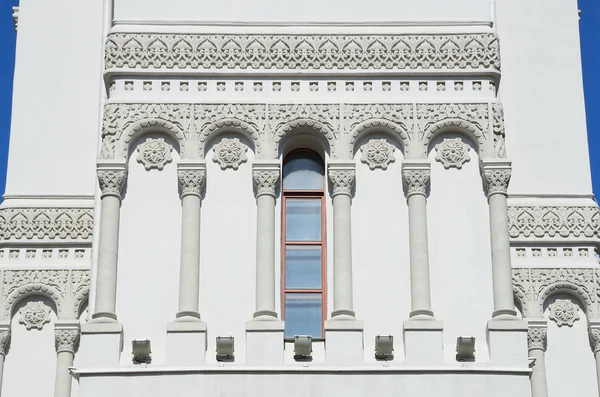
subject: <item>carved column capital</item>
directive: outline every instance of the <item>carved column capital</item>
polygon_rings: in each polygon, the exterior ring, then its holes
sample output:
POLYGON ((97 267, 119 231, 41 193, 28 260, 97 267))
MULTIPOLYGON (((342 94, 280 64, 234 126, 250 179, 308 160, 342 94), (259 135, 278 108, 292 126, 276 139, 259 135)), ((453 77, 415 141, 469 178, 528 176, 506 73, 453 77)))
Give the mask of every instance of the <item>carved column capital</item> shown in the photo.
POLYGON ((79 339, 80 332, 78 324, 74 323, 64 324, 57 323, 55 326, 55 341, 56 349, 57 353, 64 352, 69 352, 73 354, 75 353, 79 339))
POLYGON ((529 320, 529 326, 527 335, 528 345, 528 350, 533 350, 535 349, 545 351, 546 349, 547 328, 547 324, 546 320, 529 320))
POLYGON ((102 197, 107 196, 114 196, 120 199, 126 176, 127 171, 126 164, 121 162, 105 162, 97 162, 97 174, 102 194, 101 195, 102 197))
POLYGON ((354 185, 356 172, 355 171, 355 164, 350 162, 337 162, 333 163, 330 163, 328 167, 328 176, 332 183, 333 187, 332 197, 341 194, 351 196, 352 189, 354 185))
POLYGON ((203 189, 206 177, 206 170, 204 162, 185 162, 187 163, 180 162, 178 165, 178 180, 181 187, 181 196, 182 198, 188 195, 195 195, 201 198, 201 193, 203 189))
POLYGON ((262 195, 268 195, 276 197, 276 189, 277 189, 280 177, 280 170, 279 163, 269 163, 255 162, 253 165, 253 172, 252 176, 255 189, 255 193, 257 198, 262 195))
POLYGON ((11 335, 10 326, 7 324, 3 324, 1 325, 0 326, 0 355, 5 356, 9 345, 11 335))
POLYGON ((591 325, 589 329, 588 330, 589 335, 590 345, 594 352, 595 353, 599 351, 600 351, 600 329, 597 324, 595 325, 591 325))
POLYGON ((495 194, 502 194, 507 195, 507 191, 511 176, 511 161, 483 161, 481 165, 482 171, 482 175, 488 196, 495 194))
POLYGON ((413 195, 418 194, 426 196, 430 180, 430 165, 429 161, 419 161, 414 160, 403 162, 402 171, 403 182, 404 184, 407 198, 413 195))

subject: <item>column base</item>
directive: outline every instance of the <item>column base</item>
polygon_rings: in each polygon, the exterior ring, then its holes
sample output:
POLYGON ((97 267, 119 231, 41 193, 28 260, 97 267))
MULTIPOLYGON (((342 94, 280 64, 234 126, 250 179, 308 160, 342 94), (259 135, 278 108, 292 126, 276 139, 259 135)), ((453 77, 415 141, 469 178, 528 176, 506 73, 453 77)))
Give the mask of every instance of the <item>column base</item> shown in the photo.
POLYGON ((412 320, 435 320, 432 310, 424 309, 418 309, 411 311, 409 315, 411 321, 412 320))
POLYGON ((518 320, 517 314, 516 310, 508 309, 501 309, 499 310, 495 310, 492 315, 492 320, 504 320, 502 321, 511 320, 518 320))
POLYGON ((123 328, 121 323, 114 321, 102 321, 107 318, 102 317, 81 325, 81 338, 78 356, 81 368, 114 367, 120 365, 120 355, 123 349, 123 328))
POLYGON ((510 321, 493 319, 487 322, 487 339, 490 356, 490 361, 492 365, 511 367, 528 367, 528 352, 527 337, 528 325, 526 321, 516 320, 510 321))
POLYGON ((443 346, 443 322, 434 319, 431 317, 427 319, 410 319, 403 322, 403 333, 405 356, 406 362, 411 364, 426 365, 438 365, 444 363, 443 346))
POLYGON ((338 315, 325 322, 325 334, 326 362, 328 365, 341 366, 348 366, 364 363, 364 343, 363 338, 364 322, 356 319, 348 315, 342 315, 338 315))
POLYGON ((246 323, 246 363, 252 365, 282 365, 284 361, 284 337, 285 323, 273 317, 264 315, 247 322, 246 323), (268 319, 261 319, 266 316, 268 319))
POLYGON ((167 323, 167 339, 165 365, 169 366, 194 366, 205 365, 206 361, 207 337, 207 327, 206 323, 196 318, 192 321, 183 321, 179 319, 173 322, 167 323))
POLYGON ((176 321, 196 321, 201 319, 200 313, 199 313, 195 311, 181 311, 176 313, 176 321))

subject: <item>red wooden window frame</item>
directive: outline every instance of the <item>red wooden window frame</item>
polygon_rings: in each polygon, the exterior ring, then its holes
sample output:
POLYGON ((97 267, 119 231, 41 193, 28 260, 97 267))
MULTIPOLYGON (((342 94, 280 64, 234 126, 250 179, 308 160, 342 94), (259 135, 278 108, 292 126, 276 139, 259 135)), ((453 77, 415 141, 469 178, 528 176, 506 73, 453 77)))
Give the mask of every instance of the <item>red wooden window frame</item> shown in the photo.
MULTIPOLYGON (((282 314, 282 319, 285 320, 285 313, 286 293, 317 293, 321 294, 322 311, 321 316, 321 328, 322 338, 313 337, 313 340, 317 340, 324 339, 324 324, 327 315, 326 282, 326 245, 325 188, 326 184, 325 175, 323 175, 323 189, 319 190, 304 190, 294 189, 286 190, 282 175, 282 236, 281 240, 282 286, 281 290, 282 314), (321 247, 321 289, 286 289, 286 247, 289 245, 312 245, 321 247), (286 241, 286 204, 288 198, 321 198, 321 241, 286 241)), ((289 153, 284 159, 282 169, 284 169, 287 160, 290 155, 294 155, 300 152, 311 154, 321 159, 321 163, 325 174, 325 164, 321 156, 317 153, 311 150, 305 149, 299 149, 289 153)), ((287 341, 293 338, 286 338, 287 341)))

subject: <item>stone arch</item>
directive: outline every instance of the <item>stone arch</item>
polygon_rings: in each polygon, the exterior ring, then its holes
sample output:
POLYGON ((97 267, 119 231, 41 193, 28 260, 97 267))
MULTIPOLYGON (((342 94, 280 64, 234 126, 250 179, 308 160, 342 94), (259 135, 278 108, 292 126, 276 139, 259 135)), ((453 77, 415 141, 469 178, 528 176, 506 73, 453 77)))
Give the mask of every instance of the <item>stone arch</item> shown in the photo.
POLYGON ((513 285, 513 298, 514 302, 520 306, 521 314, 522 312, 523 317, 527 317, 527 302, 526 297, 524 291, 513 285))
POLYGON ((42 296, 47 298, 54 302, 55 306, 56 306, 57 316, 60 320, 63 316, 63 309, 61 293, 54 288, 40 283, 36 283, 34 284, 29 284, 23 285, 15 289, 6 297, 4 305, 4 316, 8 319, 12 318, 14 308, 25 298, 33 296, 42 296))
POLYGON ((593 307, 593 302, 589 294, 585 290, 585 289, 571 282, 562 280, 564 281, 558 281, 547 286, 540 292, 538 304, 540 308, 540 312, 544 313, 544 306, 547 300, 554 295, 562 293, 570 295, 578 301, 584 309, 587 316, 591 318, 593 315, 592 311, 593 307))
POLYGON ((73 297, 72 309, 72 313, 75 319, 78 319, 88 304, 89 300, 89 286, 85 288, 83 288, 76 293, 73 297))
POLYGON ((297 131, 303 128, 311 132, 316 132, 326 139, 329 147, 323 149, 329 149, 331 156, 334 157, 336 146, 336 138, 334 132, 322 122, 311 119, 304 118, 293 120, 282 125, 275 133, 273 141, 274 143, 274 159, 279 157, 282 145, 290 136, 295 131, 297 131))
POLYGON ((452 132, 464 135, 475 144, 479 158, 484 158, 485 139, 483 131, 473 123, 462 119, 454 118, 447 118, 434 123, 425 131, 423 139, 423 158, 426 158, 430 149, 430 145, 434 138, 443 133, 448 132, 452 132))
POLYGON ((350 135, 349 148, 350 152, 349 153, 350 159, 354 156, 358 148, 356 146, 359 141, 372 133, 381 132, 395 139, 400 145, 404 153, 409 141, 409 137, 407 131, 400 125, 394 122, 384 119, 369 119, 362 122, 352 130, 350 135))
POLYGON ((204 158, 206 154, 205 152, 209 142, 220 134, 227 131, 232 131, 241 134, 254 144, 253 149, 257 156, 261 153, 261 142, 260 135, 256 129, 250 124, 242 120, 234 118, 226 118, 212 122, 206 127, 202 131, 200 134, 200 154, 201 158, 204 158))
POLYGON ((154 118, 146 118, 135 122, 124 131, 122 135, 120 151, 116 151, 123 159, 127 159, 131 143, 133 142, 139 137, 150 131, 158 131, 166 134, 173 138, 179 145, 178 149, 181 154, 184 151, 185 139, 184 135, 180 128, 170 121, 154 118))

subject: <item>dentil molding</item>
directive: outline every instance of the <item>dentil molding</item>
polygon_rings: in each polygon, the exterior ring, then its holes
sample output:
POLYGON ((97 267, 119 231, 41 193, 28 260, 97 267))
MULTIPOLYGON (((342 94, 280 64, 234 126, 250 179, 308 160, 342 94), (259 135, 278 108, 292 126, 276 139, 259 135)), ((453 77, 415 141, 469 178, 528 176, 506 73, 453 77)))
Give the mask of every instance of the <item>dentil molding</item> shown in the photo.
POLYGON ((93 226, 93 208, 4 208, 0 210, 0 241, 7 240, 41 239, 62 240, 70 239, 73 240, 87 240, 91 239, 93 226))
POLYGON ((417 35, 411 34, 380 35, 284 34, 172 34, 150 33, 110 33, 107 38, 105 49, 105 68, 205 70, 227 69, 240 70, 268 69, 283 70, 362 70, 377 69, 392 70, 441 71, 466 70, 485 71, 498 74, 500 69, 499 41, 497 35, 493 33, 417 35))
POLYGON ((165 132, 177 141, 183 159, 204 159, 206 142, 211 137, 221 131, 239 133, 247 137, 258 159, 278 159, 280 144, 291 132, 300 129, 309 129, 321 135, 327 141, 332 159, 349 159, 354 157, 357 142, 370 131, 385 131, 403 147, 405 155, 415 158, 427 158, 430 142, 437 134, 445 131, 462 132, 474 142, 480 158, 506 157, 504 146, 504 129, 502 105, 493 103, 458 103, 345 104, 211 104, 189 103, 108 103, 104 110, 102 141, 100 160, 126 159, 132 141, 145 131, 165 132))

